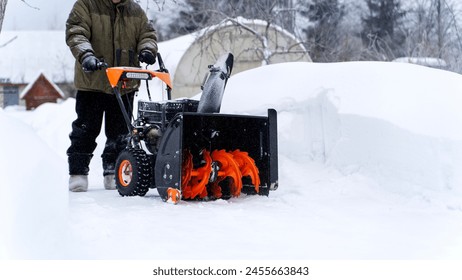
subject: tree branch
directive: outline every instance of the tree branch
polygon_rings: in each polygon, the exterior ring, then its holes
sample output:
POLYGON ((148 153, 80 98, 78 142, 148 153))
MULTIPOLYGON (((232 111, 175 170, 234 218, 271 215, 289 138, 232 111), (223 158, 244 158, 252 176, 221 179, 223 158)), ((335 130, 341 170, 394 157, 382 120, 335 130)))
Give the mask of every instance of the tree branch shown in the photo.
POLYGON ((2 48, 6 46, 12 42, 17 39, 18 36, 16 36, 12 38, 3 44, 0 45, 0 48, 2 48))
POLYGON ((25 1, 27 0, 19 0, 29 7, 33 9, 40 10, 40 8, 33 6, 27 2, 25 1))

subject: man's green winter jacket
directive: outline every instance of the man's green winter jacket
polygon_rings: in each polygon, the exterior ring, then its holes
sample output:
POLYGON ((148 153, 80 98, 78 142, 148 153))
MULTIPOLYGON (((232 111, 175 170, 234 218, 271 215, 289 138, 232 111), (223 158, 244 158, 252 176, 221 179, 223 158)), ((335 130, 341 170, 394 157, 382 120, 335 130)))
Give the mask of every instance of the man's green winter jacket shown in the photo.
MULTIPOLYGON (((132 0, 123 0, 117 5, 113 4, 111 0, 77 0, 66 23, 66 42, 76 59, 74 84, 78 90, 97 91, 112 93, 105 71, 96 71, 92 73, 84 73, 81 63, 85 57, 94 54, 97 58, 105 62, 110 66, 139 66, 138 54, 145 49, 149 50, 155 55, 157 51, 157 37, 154 29, 148 20, 146 15, 139 5, 132 0)), ((131 81, 123 92, 132 91, 140 86, 138 81, 131 81)))

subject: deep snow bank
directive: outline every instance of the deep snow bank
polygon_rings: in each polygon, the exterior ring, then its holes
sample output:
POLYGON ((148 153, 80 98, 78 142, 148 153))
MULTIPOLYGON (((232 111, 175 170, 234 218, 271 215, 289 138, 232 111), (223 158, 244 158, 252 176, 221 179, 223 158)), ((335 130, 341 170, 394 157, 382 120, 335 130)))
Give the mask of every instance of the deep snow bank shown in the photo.
MULTIPOLYGON (((279 151, 293 160, 303 162, 315 161, 334 167, 346 175, 360 173, 369 176, 391 191, 407 195, 421 195, 431 200, 439 196, 440 192, 462 193, 462 115, 460 111, 462 104, 462 76, 454 73, 413 65, 397 63, 354 62, 329 64, 293 63, 272 65, 237 74, 230 79, 221 112, 238 113, 254 113, 265 114, 266 108, 276 108, 278 112, 279 151)), ((448 207, 462 208, 458 198, 455 202, 450 202, 448 207)))
POLYGON ((229 80, 222 107, 223 112, 243 112, 259 108, 274 107, 282 111, 290 110, 291 106, 299 104, 315 97, 322 93, 326 95, 335 106, 340 114, 352 114, 384 120, 415 133, 431 136, 462 140, 462 115, 459 108, 462 103, 462 76, 455 73, 415 65, 400 63, 375 62, 321 63, 290 63, 270 65, 242 73, 238 73, 229 80))
POLYGON ((16 119, 0 111, 0 128, 3 132, 0 141, 0 194, 0 258, 4 257, 39 258, 44 256, 53 258, 60 249, 67 245, 58 242, 57 235, 65 236, 67 232, 67 221, 68 193, 66 187, 66 166, 63 161, 36 133, 31 127, 16 119))

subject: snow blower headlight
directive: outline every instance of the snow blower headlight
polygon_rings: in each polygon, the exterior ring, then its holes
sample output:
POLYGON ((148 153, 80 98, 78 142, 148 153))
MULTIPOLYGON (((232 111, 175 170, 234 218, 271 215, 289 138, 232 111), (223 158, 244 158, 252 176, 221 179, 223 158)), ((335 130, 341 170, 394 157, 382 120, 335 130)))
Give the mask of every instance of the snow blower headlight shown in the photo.
POLYGON ((144 80, 148 80, 152 78, 151 77, 148 73, 146 73, 129 72, 125 73, 125 78, 130 79, 144 80))

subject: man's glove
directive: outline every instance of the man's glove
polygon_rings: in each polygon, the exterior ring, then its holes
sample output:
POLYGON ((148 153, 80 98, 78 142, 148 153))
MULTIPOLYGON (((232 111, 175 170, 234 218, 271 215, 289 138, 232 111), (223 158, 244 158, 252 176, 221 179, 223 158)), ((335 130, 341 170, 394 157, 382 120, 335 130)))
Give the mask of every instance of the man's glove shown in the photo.
POLYGON ((85 72, 93 72, 100 69, 100 60, 98 59, 93 55, 88 55, 90 56, 85 57, 82 62, 82 67, 85 72))
POLYGON ((153 64, 156 62, 156 58, 152 52, 148 50, 142 50, 139 55, 139 61, 148 64, 152 65, 153 64))

